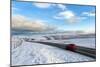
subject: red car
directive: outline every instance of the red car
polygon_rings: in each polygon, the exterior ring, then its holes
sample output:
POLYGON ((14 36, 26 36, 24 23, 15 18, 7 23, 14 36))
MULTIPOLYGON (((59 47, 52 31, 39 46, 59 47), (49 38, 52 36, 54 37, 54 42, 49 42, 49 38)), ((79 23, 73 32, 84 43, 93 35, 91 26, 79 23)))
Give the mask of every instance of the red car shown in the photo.
POLYGON ((75 51, 76 49, 76 45, 74 44, 68 44, 66 47, 67 50, 75 51))

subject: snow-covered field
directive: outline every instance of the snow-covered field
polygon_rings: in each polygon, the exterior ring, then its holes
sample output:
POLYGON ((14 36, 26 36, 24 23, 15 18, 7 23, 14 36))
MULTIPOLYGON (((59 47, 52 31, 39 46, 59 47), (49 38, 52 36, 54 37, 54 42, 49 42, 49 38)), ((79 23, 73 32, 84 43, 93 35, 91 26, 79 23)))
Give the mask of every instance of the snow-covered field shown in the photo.
POLYGON ((82 46, 91 48, 95 48, 96 44, 95 46, 95 38, 80 38, 76 39, 70 39, 65 42, 66 43, 71 42, 69 43, 73 43, 79 46, 82 46))
MULTIPOLYGON (((11 43, 12 41, 11 47, 12 45, 11 52, 12 52, 11 55, 12 53, 11 58, 12 56, 11 60, 12 60, 11 64, 14 65, 28 65, 37 64, 41 64, 56 63, 60 63, 67 62, 65 63, 72 62, 87 61, 92 61, 96 59, 94 59, 80 54, 65 50, 55 47, 47 45, 37 43, 27 42, 22 39, 25 38, 30 38, 32 37, 24 36, 13 36, 12 39, 11 43)), ((95 48, 95 39, 90 38, 91 39, 78 39, 74 40, 76 39, 71 39, 62 41, 60 42, 67 43, 73 43, 77 44, 81 46, 85 46, 93 48, 95 48)), ((33 37, 31 38, 35 38, 39 40, 39 38, 41 39, 45 39, 44 40, 46 39, 40 36, 39 37, 35 36, 37 37, 33 37)), ((54 41, 56 40, 51 40, 54 41)))

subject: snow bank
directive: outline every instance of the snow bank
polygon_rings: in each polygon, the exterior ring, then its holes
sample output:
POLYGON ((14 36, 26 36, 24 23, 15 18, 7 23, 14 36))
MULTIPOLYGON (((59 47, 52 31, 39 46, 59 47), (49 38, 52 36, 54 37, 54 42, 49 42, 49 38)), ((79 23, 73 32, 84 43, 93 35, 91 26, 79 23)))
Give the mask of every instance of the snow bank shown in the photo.
POLYGON ((12 37, 11 42, 12 46, 11 44, 12 49, 14 49, 20 46, 23 42, 24 41, 20 38, 16 37, 12 37))
POLYGON ((72 39, 60 40, 44 40, 44 42, 51 42, 56 43, 60 43, 63 44, 61 43, 66 44, 76 44, 78 46, 88 47, 91 48, 95 48, 96 44, 95 42, 95 38, 74 38, 76 39, 72 39))
POLYGON ((95 48, 96 44, 95 43, 95 38, 77 38, 75 39, 70 39, 65 41, 66 45, 68 43, 73 43, 79 46, 82 46, 91 48, 95 48))
MULTIPOLYGON (((85 56, 72 52, 60 49, 60 48, 50 46, 42 44, 37 43, 23 42, 20 46, 15 49, 12 49, 12 65, 27 65, 38 64, 42 64, 55 63, 72 62, 87 61, 91 61, 95 60, 95 59, 85 56)), ((13 43, 12 46, 14 46, 13 43)), ((17 43, 16 41, 15 43, 17 43)))

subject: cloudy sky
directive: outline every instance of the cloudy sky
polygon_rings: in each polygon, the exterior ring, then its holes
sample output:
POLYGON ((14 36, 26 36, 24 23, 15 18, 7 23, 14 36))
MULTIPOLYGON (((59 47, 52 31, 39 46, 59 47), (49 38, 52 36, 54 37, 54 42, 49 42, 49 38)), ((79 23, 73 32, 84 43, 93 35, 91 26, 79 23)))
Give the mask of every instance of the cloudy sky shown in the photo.
POLYGON ((90 32, 88 31, 95 31, 95 6, 86 6, 78 5, 64 4, 60 4, 48 3, 44 3, 28 2, 20 2, 16 1, 18 2, 13 1, 12 4, 12 29, 16 31, 56 31, 54 30, 61 31, 86 31, 90 32))

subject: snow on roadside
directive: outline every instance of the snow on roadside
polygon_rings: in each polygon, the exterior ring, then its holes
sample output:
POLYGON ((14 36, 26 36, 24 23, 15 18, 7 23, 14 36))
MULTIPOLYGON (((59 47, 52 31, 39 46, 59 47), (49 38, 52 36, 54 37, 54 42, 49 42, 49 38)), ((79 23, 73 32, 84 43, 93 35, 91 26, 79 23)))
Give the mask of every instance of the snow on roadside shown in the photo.
POLYGON ((71 42, 69 43, 73 43, 79 46, 82 46, 91 48, 95 48, 96 44, 95 43, 95 38, 75 38, 77 39, 72 39, 66 40, 66 43, 71 42))
POLYGON ((95 46, 95 38, 76 38, 74 39, 61 40, 46 40, 43 42, 48 42, 59 43, 72 44, 70 43, 75 44, 78 46, 88 47, 91 48, 95 48, 96 44, 95 46))
MULTIPOLYGON (((56 63, 71 62, 87 61, 89 61, 96 60, 89 57, 85 56, 72 52, 63 50, 59 48, 46 45, 37 43, 23 42, 20 46, 14 49, 12 49, 12 65, 26 65, 37 64, 41 64, 56 63)), ((13 47, 13 44, 12 45, 13 47)))
POLYGON ((20 38, 13 37, 11 40, 11 45, 12 43, 11 49, 14 49, 18 47, 22 44, 23 40, 20 38))

